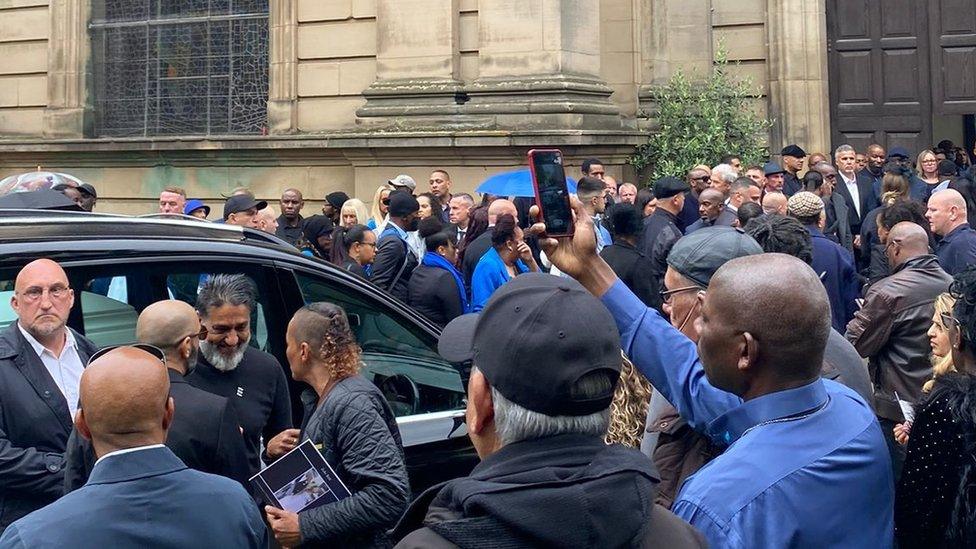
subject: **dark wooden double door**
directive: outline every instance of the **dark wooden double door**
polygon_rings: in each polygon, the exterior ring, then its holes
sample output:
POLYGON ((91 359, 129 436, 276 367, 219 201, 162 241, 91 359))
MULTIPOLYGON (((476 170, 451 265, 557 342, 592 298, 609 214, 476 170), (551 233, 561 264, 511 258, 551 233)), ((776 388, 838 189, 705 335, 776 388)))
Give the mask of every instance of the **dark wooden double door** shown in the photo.
POLYGON ((888 147, 903 145, 910 151, 918 151, 933 145, 932 114, 959 115, 976 113, 976 0, 827 0, 828 52, 833 146, 848 142, 860 150, 870 143, 878 142, 888 147))

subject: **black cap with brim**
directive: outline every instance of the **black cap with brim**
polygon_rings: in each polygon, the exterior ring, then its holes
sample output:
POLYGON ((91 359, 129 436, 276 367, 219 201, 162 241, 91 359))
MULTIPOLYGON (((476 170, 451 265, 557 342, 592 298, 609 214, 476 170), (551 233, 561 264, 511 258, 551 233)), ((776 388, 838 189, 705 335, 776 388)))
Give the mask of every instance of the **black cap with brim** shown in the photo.
POLYGON ((231 214, 243 212, 252 209, 262 210, 267 207, 267 201, 257 201, 253 196, 243 195, 234 195, 227 199, 224 206, 223 217, 224 220, 228 219, 231 214))
POLYGON ((669 176, 660 179, 655 182, 653 186, 653 194, 656 199, 667 199, 690 190, 688 182, 669 176))
POLYGON ((520 407, 551 416, 580 416, 598 412, 609 408, 621 367, 620 341, 615 322, 603 305, 574 280, 542 274, 523 274, 497 289, 482 312, 457 317, 445 327, 438 344, 439 353, 448 361, 457 363, 471 360, 493 388, 520 407), (585 376, 603 372, 611 380, 607 390, 586 400, 572 395, 571 389, 585 376))

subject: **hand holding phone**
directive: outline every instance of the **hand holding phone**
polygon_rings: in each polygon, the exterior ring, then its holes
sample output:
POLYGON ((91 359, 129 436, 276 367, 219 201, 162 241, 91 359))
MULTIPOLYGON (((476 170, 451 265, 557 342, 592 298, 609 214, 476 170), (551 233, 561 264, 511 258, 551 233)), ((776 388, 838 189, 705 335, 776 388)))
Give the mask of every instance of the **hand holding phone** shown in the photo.
POLYGON ((572 236, 574 229, 574 225, 569 193, 561 153, 558 149, 533 149, 528 152, 528 157, 535 193, 536 203, 541 212, 548 236, 572 236))

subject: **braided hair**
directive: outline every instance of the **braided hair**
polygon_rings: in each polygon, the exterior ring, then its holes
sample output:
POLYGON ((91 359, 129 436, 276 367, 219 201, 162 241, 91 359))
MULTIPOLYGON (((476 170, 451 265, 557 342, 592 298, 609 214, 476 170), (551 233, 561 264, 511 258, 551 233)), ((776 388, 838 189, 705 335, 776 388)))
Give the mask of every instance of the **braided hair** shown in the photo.
POLYGON ((959 323, 960 333, 967 349, 971 353, 976 354, 976 304, 976 265, 971 265, 964 270, 956 274, 948 291, 956 300, 953 310, 953 316, 959 323))
POLYGON ((775 214, 750 219, 743 230, 755 239, 766 253, 782 253, 796 257, 810 265, 813 257, 812 238, 809 232, 800 221, 792 217, 775 214))
POLYGON ((347 316, 342 308, 334 304, 326 302, 317 302, 305 306, 296 313, 295 334, 296 341, 308 343, 316 357, 328 366, 334 381, 339 381, 359 373, 361 366, 361 350, 350 327, 347 316))

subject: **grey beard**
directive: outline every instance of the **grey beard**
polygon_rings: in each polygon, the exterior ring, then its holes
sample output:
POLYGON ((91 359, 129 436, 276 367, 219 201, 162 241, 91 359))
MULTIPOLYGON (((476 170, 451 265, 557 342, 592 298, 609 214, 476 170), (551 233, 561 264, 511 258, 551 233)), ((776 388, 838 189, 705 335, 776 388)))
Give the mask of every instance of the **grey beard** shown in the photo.
POLYGON ((200 351, 204 358, 219 371, 224 372, 228 372, 234 370, 242 360, 247 348, 248 342, 246 341, 241 342, 232 356, 227 357, 220 352, 218 347, 209 343, 208 341, 200 341, 200 351))

